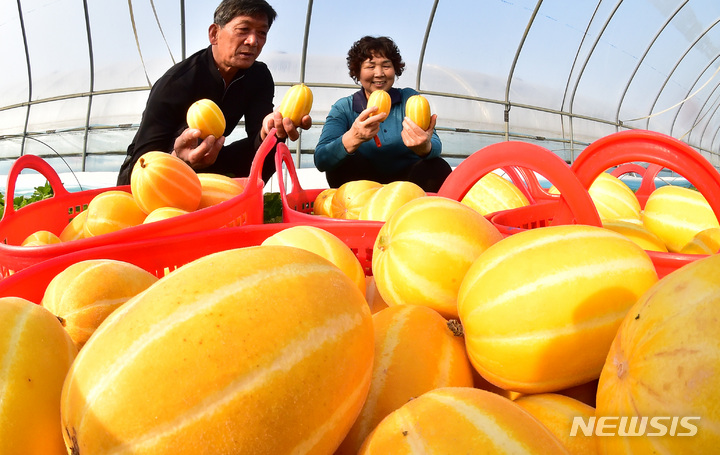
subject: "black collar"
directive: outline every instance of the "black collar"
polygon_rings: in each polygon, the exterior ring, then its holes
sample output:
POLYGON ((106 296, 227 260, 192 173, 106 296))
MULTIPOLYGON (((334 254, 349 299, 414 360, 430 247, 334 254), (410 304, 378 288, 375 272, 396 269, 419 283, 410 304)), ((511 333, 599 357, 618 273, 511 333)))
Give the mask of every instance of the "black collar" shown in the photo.
MULTIPOLYGON (((359 113, 366 109, 367 105, 367 100, 364 89, 361 88, 359 91, 355 92, 352 96, 352 107, 353 111, 359 113)), ((401 93, 399 89, 392 87, 388 90, 391 100, 391 105, 401 102, 401 93)))

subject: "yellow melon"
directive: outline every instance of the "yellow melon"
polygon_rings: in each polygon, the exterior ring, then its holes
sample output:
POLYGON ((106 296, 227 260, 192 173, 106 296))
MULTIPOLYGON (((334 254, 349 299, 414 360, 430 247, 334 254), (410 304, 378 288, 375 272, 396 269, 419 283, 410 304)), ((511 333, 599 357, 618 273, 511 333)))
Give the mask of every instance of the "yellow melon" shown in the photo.
POLYGON ((203 139, 212 134, 217 138, 223 136, 226 126, 226 121, 223 113, 219 106, 213 101, 209 99, 200 99, 191 105, 187 112, 186 118, 189 128, 200 130, 200 138, 203 139))
POLYGON ((311 90, 307 85, 300 83, 290 87, 283 97, 279 106, 278 110, 284 118, 290 118, 294 126, 299 126, 303 117, 310 114, 313 102, 313 94, 311 90))
POLYGON ((384 185, 376 191, 371 196, 361 209, 359 213, 358 219, 363 220, 386 221, 400 207, 411 200, 421 197, 426 196, 425 191, 418 185, 412 182, 406 181, 396 181, 384 185))
POLYGON ((406 102, 405 115, 422 129, 427 131, 431 122, 431 109, 428 100, 423 96, 418 94, 409 97, 406 102))
POLYGON ((195 211, 198 207, 203 194, 200 179, 193 169, 181 159, 168 153, 156 151, 151 151, 142 155, 135 164, 131 176, 131 192, 139 207, 147 214, 160 207, 175 207, 190 212, 195 211))
POLYGON ((59 273, 48 283, 41 304, 51 312, 63 320, 63 325, 79 351, 102 321, 113 311, 129 299, 143 291, 158 279, 155 275, 131 263, 107 259, 80 261, 69 266, 59 273))
POLYGON ((667 248, 662 240, 655 234, 649 230, 641 223, 625 220, 616 219, 612 220, 606 219, 602 221, 603 227, 619 233, 623 235, 637 244, 644 249, 650 251, 667 252, 667 248))
MULTIPOLYGON (((599 379, 596 410, 597 417, 626 417, 628 422, 635 418, 634 430, 644 427, 643 435, 630 437, 615 436, 599 438, 600 453, 611 454, 663 453, 715 453, 720 442, 720 395, 716 392, 720 386, 720 315, 720 283, 717 278, 720 267, 720 256, 712 255, 688 264, 667 275, 645 293, 629 311, 618 330, 599 379)), ((628 429, 628 425, 615 420, 608 423, 628 429)))
POLYGON ((588 191, 602 221, 607 220, 625 219, 630 218, 639 220, 641 207, 638 199, 628 185, 618 178, 608 173, 603 172, 593 182, 588 191))
POLYGON ((331 213, 331 218, 348 219, 358 219, 360 211, 374 193, 384 185, 377 182, 368 180, 355 180, 344 183, 337 189, 332 198, 331 213))
POLYGON ((496 227, 476 211, 457 201, 437 196, 428 196, 412 200, 399 208, 381 228, 373 246, 372 271, 379 291, 385 301, 391 306, 405 304, 424 305, 434 309, 447 318, 457 318, 457 293, 464 275, 478 256, 490 246, 502 238, 496 227))
POLYGON ((278 231, 263 241, 261 245, 281 245, 301 248, 319 255, 331 262, 343 271, 358 287, 365 297, 366 291, 366 285, 365 274, 362 265, 357 257, 346 243, 332 233, 318 227, 310 225, 295 225, 278 231))
POLYGON ((243 193, 245 186, 239 180, 221 174, 211 173, 199 173, 198 176, 201 186, 201 198, 197 209, 200 209, 213 206, 225 201, 233 198, 243 193))
POLYGON ((468 354, 475 368, 490 382, 505 389, 526 393, 553 392, 598 378, 616 330, 629 308, 659 278, 647 253, 636 244, 620 234, 600 227, 581 225, 565 225, 527 230, 505 238, 482 253, 466 273, 458 293, 458 310, 464 329, 468 354))
POLYGON ((120 190, 108 190, 94 196, 88 204, 86 218, 83 224, 83 237, 87 238, 117 231, 142 224, 146 217, 146 213, 140 208, 131 194, 120 190))
POLYGON ((62 231, 59 236, 60 240, 63 242, 81 239, 84 235, 84 225, 87 215, 87 210, 84 210, 76 215, 66 226, 62 231))
POLYGON ((337 188, 328 188, 323 190, 318 194, 314 200, 313 205, 313 215, 332 217, 332 200, 337 188))
POLYGON ((40 246, 61 243, 61 239, 57 235, 52 232, 45 230, 39 230, 34 232, 28 236, 22 241, 21 246, 40 246))
POLYGON ((703 254, 705 255, 718 253, 720 249, 720 228, 708 228, 696 234, 690 242, 689 242, 682 248, 681 253, 686 254, 703 254))
POLYGON ((154 222, 168 219, 183 215, 190 213, 180 208, 174 207, 158 207, 149 213, 143 222, 143 224, 148 224, 154 222))
POLYGON ((569 453, 561 443, 547 428, 520 406, 508 399, 487 391, 465 387, 446 387, 430 391, 410 401, 386 417, 367 437, 358 453, 362 455, 380 454, 409 455, 421 453, 434 454, 454 453, 471 454, 503 454, 508 453, 548 455, 569 453))
POLYGON ((461 202, 471 207, 483 215, 528 205, 529 201, 516 185, 494 172, 490 172, 484 176, 475 183, 461 200, 461 202))
POLYGON ((544 394, 525 395, 515 400, 515 402, 544 424, 567 449, 572 455, 591 455, 597 453, 595 435, 587 436, 580 432, 571 437, 573 422, 576 417, 582 418, 586 422, 595 416, 595 409, 576 399, 557 393, 542 393, 544 394))
POLYGON ((410 305, 387 307, 372 316, 375 333, 375 359, 371 384, 367 399, 357 419, 335 455, 355 454, 366 437, 385 417, 409 401, 431 390, 442 387, 473 387, 472 367, 467 358, 462 336, 452 331, 443 316, 428 307, 410 305))
POLYGON ((91 454, 121 452, 152 454, 195 454, 244 453, 260 455, 287 453, 331 454, 344 438, 361 409, 370 385, 373 359, 372 315, 358 287, 336 266, 316 254, 297 248, 281 246, 255 246, 218 252, 193 261, 168 274, 110 315, 83 347, 67 375, 61 399, 62 425, 70 451, 91 454))
POLYGON ((713 211, 706 199, 701 193, 695 190, 682 187, 666 185, 658 188, 651 193, 647 200, 643 213, 643 222, 646 227, 657 235, 666 245, 670 252, 680 252, 685 245, 692 240, 697 233, 706 229, 720 227, 713 211))
POLYGON ((0 383, 0 454, 43 455, 67 455, 60 423, 60 399, 63 382, 77 351, 72 341, 58 319, 43 307, 27 300, 15 297, 0 298, 0 383))

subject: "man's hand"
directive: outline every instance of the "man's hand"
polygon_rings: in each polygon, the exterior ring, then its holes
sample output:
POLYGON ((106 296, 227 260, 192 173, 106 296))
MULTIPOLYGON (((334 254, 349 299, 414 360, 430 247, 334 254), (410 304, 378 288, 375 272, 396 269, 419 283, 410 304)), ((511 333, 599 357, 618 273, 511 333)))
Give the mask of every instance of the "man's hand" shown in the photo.
POLYGON ((197 129, 188 128, 183 131, 179 137, 175 140, 174 147, 172 154, 180 158, 187 163, 194 169, 202 169, 211 165, 216 161, 219 152, 225 141, 225 135, 218 138, 211 135, 207 136, 202 142, 198 143, 201 132, 197 129))
MULTIPOLYGON (((276 134, 279 139, 289 138, 292 141, 296 141, 299 137, 298 127, 294 126, 290 118, 283 118, 281 113, 278 111, 274 111, 266 116, 262 122, 261 139, 264 140, 267 136, 272 128, 276 128, 276 134)), ((300 128, 307 130, 312 126, 312 118, 308 115, 304 115, 301 120, 300 128)))

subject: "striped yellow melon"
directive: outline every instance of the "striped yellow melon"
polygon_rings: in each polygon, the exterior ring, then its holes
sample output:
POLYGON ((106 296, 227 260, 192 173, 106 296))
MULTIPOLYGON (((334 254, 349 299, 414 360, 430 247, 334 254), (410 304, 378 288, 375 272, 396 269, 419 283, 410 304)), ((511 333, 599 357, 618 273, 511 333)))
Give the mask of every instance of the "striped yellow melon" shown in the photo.
POLYGON ((651 259, 643 249, 622 235, 600 227, 580 225, 565 225, 524 231, 505 238, 482 253, 465 275, 458 296, 458 310, 464 329, 468 354, 475 368, 489 381, 502 388, 527 393, 553 392, 598 378, 616 330, 629 308, 658 278, 651 259))
POLYGON ((508 399, 484 390, 464 387, 447 387, 432 390, 410 401, 384 419, 365 440, 358 455, 390 454, 397 455, 434 454, 530 454, 544 455, 567 454, 567 450, 547 428, 520 406, 508 399))
POLYGON ((361 210, 373 194, 380 189, 383 185, 377 182, 368 180, 355 180, 344 183, 340 186, 333 195, 331 207, 331 217, 342 219, 358 219, 361 210))
POLYGON ((651 193, 647 200, 643 213, 643 222, 646 227, 657 235, 666 244, 669 251, 674 252, 680 252, 685 245, 692 240, 697 233, 706 229, 720 227, 713 211, 706 199, 701 193, 695 190, 681 187, 667 185, 658 188, 651 193))
POLYGON ((86 211, 87 213, 83 227, 83 237, 86 238, 118 231, 127 228, 142 224, 146 217, 146 213, 139 207, 135 199, 131 194, 120 190, 106 190, 94 196, 89 203, 86 211))
POLYGON ((649 230, 641 223, 618 219, 611 220, 606 219, 602 221, 603 227, 619 233, 623 235, 637 244, 644 249, 649 251, 668 252, 664 242, 659 237, 649 230))
POLYGON ((131 176, 131 191, 139 207, 147 214, 160 207, 175 207, 190 212, 194 211, 198 208, 202 195, 202 188, 199 177, 189 165, 179 158, 168 153, 153 151, 142 155, 135 164, 131 176))
POLYGON ((587 422, 596 415, 594 408, 576 399, 557 393, 542 393, 544 394, 525 395, 515 400, 515 402, 544 424, 568 450, 572 455, 591 455, 597 453, 595 435, 586 436, 580 431, 575 436, 571 436, 571 432, 574 418, 579 417, 587 422))
POLYGON ((406 181, 395 181, 384 185, 373 193, 361 209, 359 213, 358 219, 363 220, 386 221, 400 207, 411 200, 421 197, 426 196, 425 191, 418 185, 412 182, 406 181))
POLYGON ((75 346, 57 318, 41 306, 17 297, 0 297, 0 385, 0 453, 10 455, 67 455, 60 423, 60 397, 64 379, 77 352, 75 346))
POLYGON ((447 318, 457 318, 457 293, 464 275, 480 254, 503 237, 487 219, 471 208, 457 201, 437 196, 427 196, 412 200, 401 207, 381 227, 373 247, 372 270, 378 289, 384 300, 391 306, 407 304, 429 306, 447 318))
POLYGON ((471 207, 483 215, 524 206, 528 205, 529 201, 516 185, 495 173, 491 172, 484 176, 475 183, 461 200, 461 202, 471 207))
POLYGON ((332 200, 337 188, 326 188, 319 193, 316 197, 313 202, 313 215, 332 217, 332 200))
POLYGON ((313 94, 310 88, 306 85, 301 83, 291 86, 282 99, 278 109, 284 118, 290 118, 294 126, 299 126, 303 117, 309 114, 311 110, 313 102, 313 94))
POLYGON ((667 275, 645 293, 629 311, 622 323, 613 342, 599 380, 597 396, 596 415, 636 418, 635 430, 642 425, 642 417, 659 417, 655 422, 646 420, 644 436, 599 438, 600 453, 612 454, 668 453, 707 454, 716 453, 720 438, 720 326, 720 282, 717 277, 720 266, 720 255, 712 255, 688 264, 667 275), (679 421, 685 417, 696 417, 691 420, 679 421))
POLYGON ((407 98, 405 109, 405 115, 422 129, 427 131, 431 122, 431 111, 428 99, 421 95, 414 95, 407 98))
POLYGON ((28 236, 22 241, 21 246, 40 246, 61 243, 61 240, 58 235, 46 230, 39 230, 34 232, 28 236))
POLYGON ((640 213, 641 209, 639 201, 632 190, 620 179, 608 173, 601 173, 593 182, 588 191, 602 221, 603 220, 630 219, 640 219, 640 213))
POLYGON ((720 249, 720 228, 708 228, 696 234, 690 242, 689 242, 682 248, 681 253, 688 254, 716 254, 720 249))
POLYGON ((217 138, 223 136, 226 126, 226 121, 223 113, 219 106, 213 101, 209 99, 202 99, 193 103, 188 110, 186 117, 187 123, 190 128, 196 129, 200 130, 200 138, 203 139, 212 134, 217 138))
POLYGON ((174 207, 158 207, 149 213, 143 222, 145 224, 168 219, 183 215, 190 213, 180 208, 174 207))
POLYGON ((374 115, 385 113, 389 115, 390 110, 391 106, 391 99, 389 93, 386 91, 378 89, 371 92, 370 96, 368 97, 367 108, 376 107, 379 109, 374 115))
POLYGON ((63 325, 79 351, 102 321, 113 311, 129 299, 143 291, 158 279, 155 275, 131 263, 107 259, 81 261, 71 265, 56 275, 49 283, 45 290, 41 304, 51 312, 63 320, 63 325))
POLYGON ((372 316, 375 333, 375 359, 371 384, 367 399, 357 419, 335 455, 356 454, 366 436, 389 414, 411 400, 431 390, 442 387, 473 387, 472 367, 466 356, 463 337, 449 328, 447 321, 437 312, 427 307, 411 305, 387 307, 372 316))
POLYGON ((201 198, 197 209, 200 209, 213 206, 225 201, 233 198, 243 193, 245 186, 239 180, 221 174, 211 173, 199 173, 198 176, 201 186, 201 198))
MULTIPOLYGON (((332 233, 318 227, 310 225, 295 225, 281 230, 270 236, 261 243, 265 245, 281 245, 301 248, 319 255, 328 260, 342 270, 358 287, 365 297, 366 291, 366 282, 365 275, 362 265, 357 257, 346 243, 332 233)), ((322 283, 317 283, 313 285, 322 285, 322 283)))
POLYGON ((238 453, 277 455, 282 453, 333 454, 362 408, 370 384, 373 358, 373 333, 371 313, 356 285, 339 269, 321 256, 298 248, 279 246, 256 246, 218 252, 193 261, 167 275, 111 314, 83 347, 67 375, 61 401, 62 423, 67 443, 75 453, 211 454, 238 453))
POLYGON ((62 231, 59 236, 60 240, 63 242, 81 239, 84 235, 84 224, 87 217, 87 210, 84 210, 76 215, 66 226, 62 231))

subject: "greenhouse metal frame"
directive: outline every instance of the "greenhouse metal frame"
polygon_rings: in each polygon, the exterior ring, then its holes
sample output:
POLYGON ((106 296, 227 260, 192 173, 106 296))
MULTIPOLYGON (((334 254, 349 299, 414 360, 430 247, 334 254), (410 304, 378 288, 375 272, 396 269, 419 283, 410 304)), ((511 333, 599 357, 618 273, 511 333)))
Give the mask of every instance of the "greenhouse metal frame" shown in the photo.
MULTIPOLYGON (((443 141, 443 155, 458 161, 492 142, 512 140, 531 142, 547 147, 570 162, 589 142, 623 129, 647 129, 674 136, 700 151, 715 167, 720 166, 720 89, 720 3, 714 0, 599 0, 576 2, 545 0, 416 1, 411 10, 401 1, 385 1, 384 10, 362 21, 354 19, 356 4, 344 0, 270 1, 279 14, 260 59, 269 65, 276 82, 276 105, 289 86, 303 81, 314 91, 313 125, 294 145, 299 166, 312 166, 311 155, 329 108, 337 99, 358 90, 344 67, 347 48, 362 35, 388 35, 397 41, 408 68, 395 86, 411 86, 428 97, 438 118, 437 130, 443 141)), ((142 0, 95 2, 72 0, 4 0, 0 12, 0 46, 7 73, 0 87, 0 165, 5 171, 20 154, 36 154, 75 171, 104 171, 117 169, 138 124, 150 86, 171 65, 208 45, 206 33, 216 4, 198 1, 142 0)), ((240 124, 231 137, 245 134, 240 124)))

